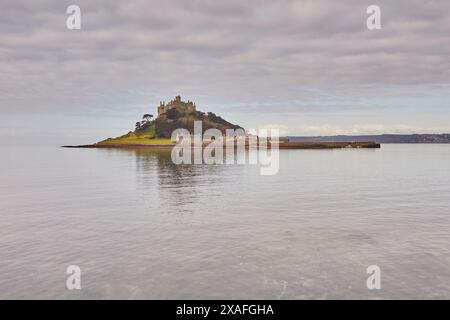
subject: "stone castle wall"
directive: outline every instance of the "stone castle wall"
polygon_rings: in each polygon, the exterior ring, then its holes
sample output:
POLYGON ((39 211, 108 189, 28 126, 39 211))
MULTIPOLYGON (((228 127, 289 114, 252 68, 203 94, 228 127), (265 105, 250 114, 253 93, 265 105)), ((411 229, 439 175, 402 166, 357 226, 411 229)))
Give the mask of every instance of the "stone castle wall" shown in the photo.
POLYGON ((175 109, 181 112, 186 113, 190 113, 196 111, 196 107, 194 103, 190 101, 186 102, 182 101, 180 96, 176 96, 175 99, 166 104, 164 103, 166 102, 160 102, 160 106, 158 108, 158 117, 166 113, 167 111, 171 109, 175 109))

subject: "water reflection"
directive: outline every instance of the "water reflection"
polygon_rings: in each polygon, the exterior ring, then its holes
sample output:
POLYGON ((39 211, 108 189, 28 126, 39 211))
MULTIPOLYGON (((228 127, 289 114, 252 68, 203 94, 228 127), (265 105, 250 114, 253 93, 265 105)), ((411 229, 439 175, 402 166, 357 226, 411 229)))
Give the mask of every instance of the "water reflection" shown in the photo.
MULTIPOLYGON (((174 212, 173 208, 177 208, 177 213, 192 213, 196 210, 201 210, 203 204, 207 201, 214 201, 214 198, 222 196, 219 186, 225 183, 233 183, 239 180, 238 178, 245 170, 245 165, 230 165, 224 164, 220 165, 194 164, 174 164, 171 158, 171 149, 150 149, 137 148, 133 149, 104 149, 109 153, 119 153, 126 155, 125 159, 133 158, 135 163, 136 175, 136 180, 139 189, 145 202, 151 209, 156 209, 161 213, 174 212)), ((226 160, 230 155, 224 154, 226 160)))

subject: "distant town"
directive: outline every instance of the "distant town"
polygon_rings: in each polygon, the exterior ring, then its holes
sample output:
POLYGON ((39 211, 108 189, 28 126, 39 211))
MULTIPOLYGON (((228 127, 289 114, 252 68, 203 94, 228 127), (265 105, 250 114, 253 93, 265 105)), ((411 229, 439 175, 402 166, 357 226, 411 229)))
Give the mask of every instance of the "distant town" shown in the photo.
POLYGON ((379 143, 387 144, 392 143, 418 143, 416 144, 425 143, 450 143, 450 134, 384 134, 382 135, 354 135, 356 136, 348 135, 326 136, 302 137, 289 137, 289 141, 308 142, 349 142, 372 141, 379 143))

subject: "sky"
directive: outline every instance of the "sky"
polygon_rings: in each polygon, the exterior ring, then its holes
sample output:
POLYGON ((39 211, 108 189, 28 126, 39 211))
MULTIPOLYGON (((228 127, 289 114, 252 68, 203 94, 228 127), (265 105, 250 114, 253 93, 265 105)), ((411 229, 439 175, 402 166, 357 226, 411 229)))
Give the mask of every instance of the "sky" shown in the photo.
POLYGON ((159 101, 169 101, 176 95, 195 102, 199 110, 214 112, 247 129, 278 128, 286 135, 310 135, 450 132, 450 0, 413 0, 383 1, 346 0, 280 1, 247 0, 207 1, 155 1, 143 0, 115 1, 101 0, 41 1, 1 0, 0 8, 0 140, 54 141, 72 143, 89 143, 128 132, 145 112, 155 114, 159 101), (381 30, 369 30, 366 25, 367 6, 377 4, 381 10, 381 30), (76 3, 81 9, 81 30, 68 30, 66 7, 76 3))

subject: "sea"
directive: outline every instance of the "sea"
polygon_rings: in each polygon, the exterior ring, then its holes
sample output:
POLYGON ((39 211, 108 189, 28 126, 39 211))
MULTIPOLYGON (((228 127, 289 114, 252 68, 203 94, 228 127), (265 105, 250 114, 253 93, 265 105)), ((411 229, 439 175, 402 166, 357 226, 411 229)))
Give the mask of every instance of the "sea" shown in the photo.
POLYGON ((0 162, 0 299, 450 299, 450 144, 383 144, 380 149, 279 150, 279 171, 273 175, 262 175, 258 164, 177 165, 172 162, 170 150, 128 149, 69 149, 56 146, 1 146, 0 162), (371 286, 374 275, 379 285, 371 286))

